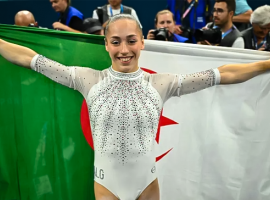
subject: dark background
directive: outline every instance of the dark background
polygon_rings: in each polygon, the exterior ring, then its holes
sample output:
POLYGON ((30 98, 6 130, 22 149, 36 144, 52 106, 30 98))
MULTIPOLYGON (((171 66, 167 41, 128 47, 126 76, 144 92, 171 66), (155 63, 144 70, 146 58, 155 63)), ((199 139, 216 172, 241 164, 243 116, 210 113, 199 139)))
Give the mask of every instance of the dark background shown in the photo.
MULTIPOLYGON (((49 0, 0 0, 0 23, 5 24, 14 24, 14 16, 18 11, 23 10, 27 10, 31 11, 34 15, 40 26, 51 28, 53 22, 57 21, 58 16, 51 7, 49 0)), ((145 36, 150 28, 151 30, 154 26, 154 18, 157 12, 166 8, 167 0, 123 0, 123 4, 134 8, 136 12, 143 27, 144 32, 145 36)), ((107 0, 71 0, 72 5, 83 13, 85 17, 92 17, 93 10, 97 8, 95 7, 101 6, 107 3, 107 0)), ((249 5, 254 9, 258 7, 266 4, 270 4, 269 0, 248 0, 249 5)))

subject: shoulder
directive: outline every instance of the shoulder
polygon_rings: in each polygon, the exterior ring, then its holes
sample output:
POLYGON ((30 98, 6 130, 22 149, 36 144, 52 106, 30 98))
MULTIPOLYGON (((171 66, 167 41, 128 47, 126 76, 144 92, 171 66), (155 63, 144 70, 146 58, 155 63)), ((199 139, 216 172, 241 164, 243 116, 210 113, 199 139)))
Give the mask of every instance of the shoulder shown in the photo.
POLYGON ((236 35, 238 37, 242 36, 241 35, 241 33, 236 27, 232 29, 235 31, 233 31, 236 35))
POLYGON ((253 31, 252 27, 250 28, 249 28, 241 32, 242 35, 244 36, 249 34, 252 33, 252 29, 253 31))
POLYGON ((107 77, 108 72, 107 69, 103 70, 98 70, 88 67, 82 67, 72 66, 74 67, 70 67, 68 68, 73 68, 78 76, 80 77, 84 77, 83 79, 91 78, 92 79, 96 80, 103 79, 106 75, 107 77))
POLYGON ((81 18, 83 15, 80 11, 75 8, 71 6, 70 7, 69 13, 73 16, 77 16, 81 18))
POLYGON ((132 7, 127 6, 123 5, 123 7, 127 9, 134 10, 132 7))
POLYGON ((78 15, 73 15, 70 20, 70 24, 72 22, 76 23, 83 22, 83 19, 77 16, 78 15))
POLYGON ((234 42, 232 46, 232 47, 237 48, 239 48, 244 49, 245 47, 245 43, 243 37, 238 37, 234 42))
POLYGON ((163 84, 171 82, 175 82, 173 81, 178 80, 180 79, 180 75, 176 74, 166 73, 158 73, 152 74, 145 72, 144 71, 144 76, 149 78, 154 82, 161 82, 159 83, 163 84))

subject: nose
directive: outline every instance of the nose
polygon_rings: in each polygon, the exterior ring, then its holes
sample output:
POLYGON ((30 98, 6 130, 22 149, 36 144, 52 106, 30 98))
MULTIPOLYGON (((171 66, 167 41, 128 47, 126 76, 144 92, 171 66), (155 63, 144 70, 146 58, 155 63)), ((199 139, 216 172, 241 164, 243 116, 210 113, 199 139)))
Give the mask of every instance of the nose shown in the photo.
POLYGON ((122 42, 121 49, 120 53, 123 54, 128 54, 129 51, 126 43, 124 42, 122 42))
POLYGON ((55 3, 52 3, 52 7, 54 10, 56 6, 55 3))
POLYGON ((167 28, 169 27, 168 23, 164 23, 164 26, 162 27, 167 28))

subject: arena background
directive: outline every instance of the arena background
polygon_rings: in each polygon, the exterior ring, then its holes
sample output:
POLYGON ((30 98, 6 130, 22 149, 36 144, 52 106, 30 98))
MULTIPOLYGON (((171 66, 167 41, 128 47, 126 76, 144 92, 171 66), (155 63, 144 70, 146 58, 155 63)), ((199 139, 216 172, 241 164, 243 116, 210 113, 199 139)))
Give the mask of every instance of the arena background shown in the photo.
MULTIPOLYGON (((5 24, 14 24, 14 15, 20 10, 27 10, 31 11, 34 15, 40 26, 51 28, 53 22, 57 21, 58 16, 51 7, 49 0, 0 0, 0 23, 5 24)), ((146 35, 149 29, 153 28, 154 24, 154 18, 156 13, 162 9, 166 8, 167 0, 123 0, 123 4, 132 7, 136 10, 138 16, 143 27, 144 35, 146 35)), ((92 17, 93 10, 100 6, 104 5, 109 1, 105 0, 71 0, 73 6, 79 10, 87 17, 92 17)), ((254 9, 265 4, 269 3, 268 0, 248 0, 249 5, 254 9)))

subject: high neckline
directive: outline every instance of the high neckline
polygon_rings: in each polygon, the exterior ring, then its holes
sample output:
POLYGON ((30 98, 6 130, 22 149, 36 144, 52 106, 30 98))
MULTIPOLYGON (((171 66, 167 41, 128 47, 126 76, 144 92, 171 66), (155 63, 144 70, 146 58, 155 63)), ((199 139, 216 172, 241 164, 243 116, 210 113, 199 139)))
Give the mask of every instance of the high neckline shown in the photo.
POLYGON ((136 79, 140 77, 142 74, 143 72, 140 67, 137 71, 129 73, 124 73, 116 71, 112 68, 112 65, 109 69, 110 74, 114 77, 118 79, 129 80, 136 79))

